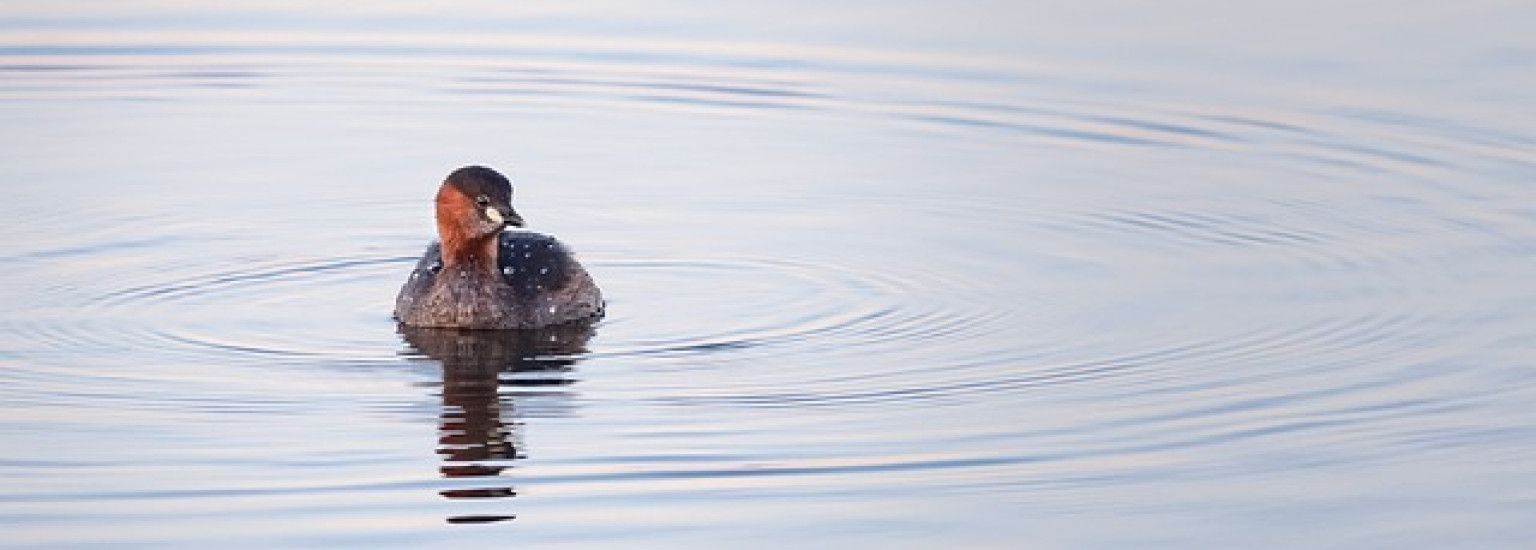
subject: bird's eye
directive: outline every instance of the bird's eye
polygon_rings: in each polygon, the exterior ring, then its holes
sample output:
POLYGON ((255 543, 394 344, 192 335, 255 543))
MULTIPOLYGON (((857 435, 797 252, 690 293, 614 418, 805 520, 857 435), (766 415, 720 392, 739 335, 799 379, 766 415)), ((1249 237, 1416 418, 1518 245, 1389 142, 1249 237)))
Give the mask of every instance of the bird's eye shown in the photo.
POLYGON ((480 196, 475 199, 475 202, 478 206, 483 207, 488 206, 490 202, 486 196, 480 196))

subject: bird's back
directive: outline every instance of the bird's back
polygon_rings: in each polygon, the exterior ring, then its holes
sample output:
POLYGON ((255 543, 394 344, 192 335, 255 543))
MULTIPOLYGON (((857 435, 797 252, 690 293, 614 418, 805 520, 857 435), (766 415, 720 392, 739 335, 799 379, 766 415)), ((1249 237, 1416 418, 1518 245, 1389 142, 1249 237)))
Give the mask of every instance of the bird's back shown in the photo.
POLYGON ((536 328, 598 318, 603 314, 603 299, 591 277, 563 244, 551 236, 529 231, 509 231, 497 235, 497 273, 490 274, 458 266, 444 268, 439 243, 431 243, 397 296, 395 317, 408 326, 501 329, 536 328))

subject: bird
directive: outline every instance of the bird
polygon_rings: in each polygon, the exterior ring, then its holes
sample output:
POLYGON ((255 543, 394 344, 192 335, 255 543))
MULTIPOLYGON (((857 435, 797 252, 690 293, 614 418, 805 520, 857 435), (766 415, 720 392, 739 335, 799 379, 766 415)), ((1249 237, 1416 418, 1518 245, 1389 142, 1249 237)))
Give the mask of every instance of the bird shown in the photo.
POLYGON ((599 288, 568 247, 552 236, 522 228, 526 222, 510 204, 513 190, 509 179, 491 168, 475 165, 454 169, 440 185, 435 198, 435 217, 439 240, 430 243, 397 295, 393 317, 403 326, 498 330, 536 329, 571 323, 596 321, 605 314, 605 303, 599 288))

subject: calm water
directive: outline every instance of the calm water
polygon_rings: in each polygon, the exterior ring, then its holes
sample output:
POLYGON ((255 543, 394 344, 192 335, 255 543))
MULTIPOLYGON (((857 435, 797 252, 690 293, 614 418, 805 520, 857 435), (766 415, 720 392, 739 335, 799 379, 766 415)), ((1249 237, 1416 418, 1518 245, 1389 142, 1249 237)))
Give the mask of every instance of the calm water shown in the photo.
POLYGON ((1519 2, 1235 7, 1224 3, 1049 5, 923 3, 690 6, 661 2, 510 7, 504 5, 216 8, 153 1, 124 4, 9 2, 0 14, 0 517, 5 545, 460 545, 928 547, 1523 547, 1536 536, 1536 37, 1536 8, 1519 2), (467 162, 494 165, 513 177, 520 212, 576 249, 610 299, 610 316, 591 331, 502 337, 398 330, 389 317, 394 292, 432 234, 430 199, 443 174, 467 162))

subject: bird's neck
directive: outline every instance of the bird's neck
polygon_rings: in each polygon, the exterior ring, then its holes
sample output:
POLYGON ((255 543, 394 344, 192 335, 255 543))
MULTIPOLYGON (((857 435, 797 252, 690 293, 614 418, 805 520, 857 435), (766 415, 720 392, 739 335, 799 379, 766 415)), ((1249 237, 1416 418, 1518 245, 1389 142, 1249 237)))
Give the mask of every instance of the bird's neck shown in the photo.
POLYGON ((482 237, 469 237, 459 232, 440 227, 441 250, 444 266, 461 266, 471 268, 476 271, 487 272, 495 272, 497 261, 497 234, 493 233, 482 237))

